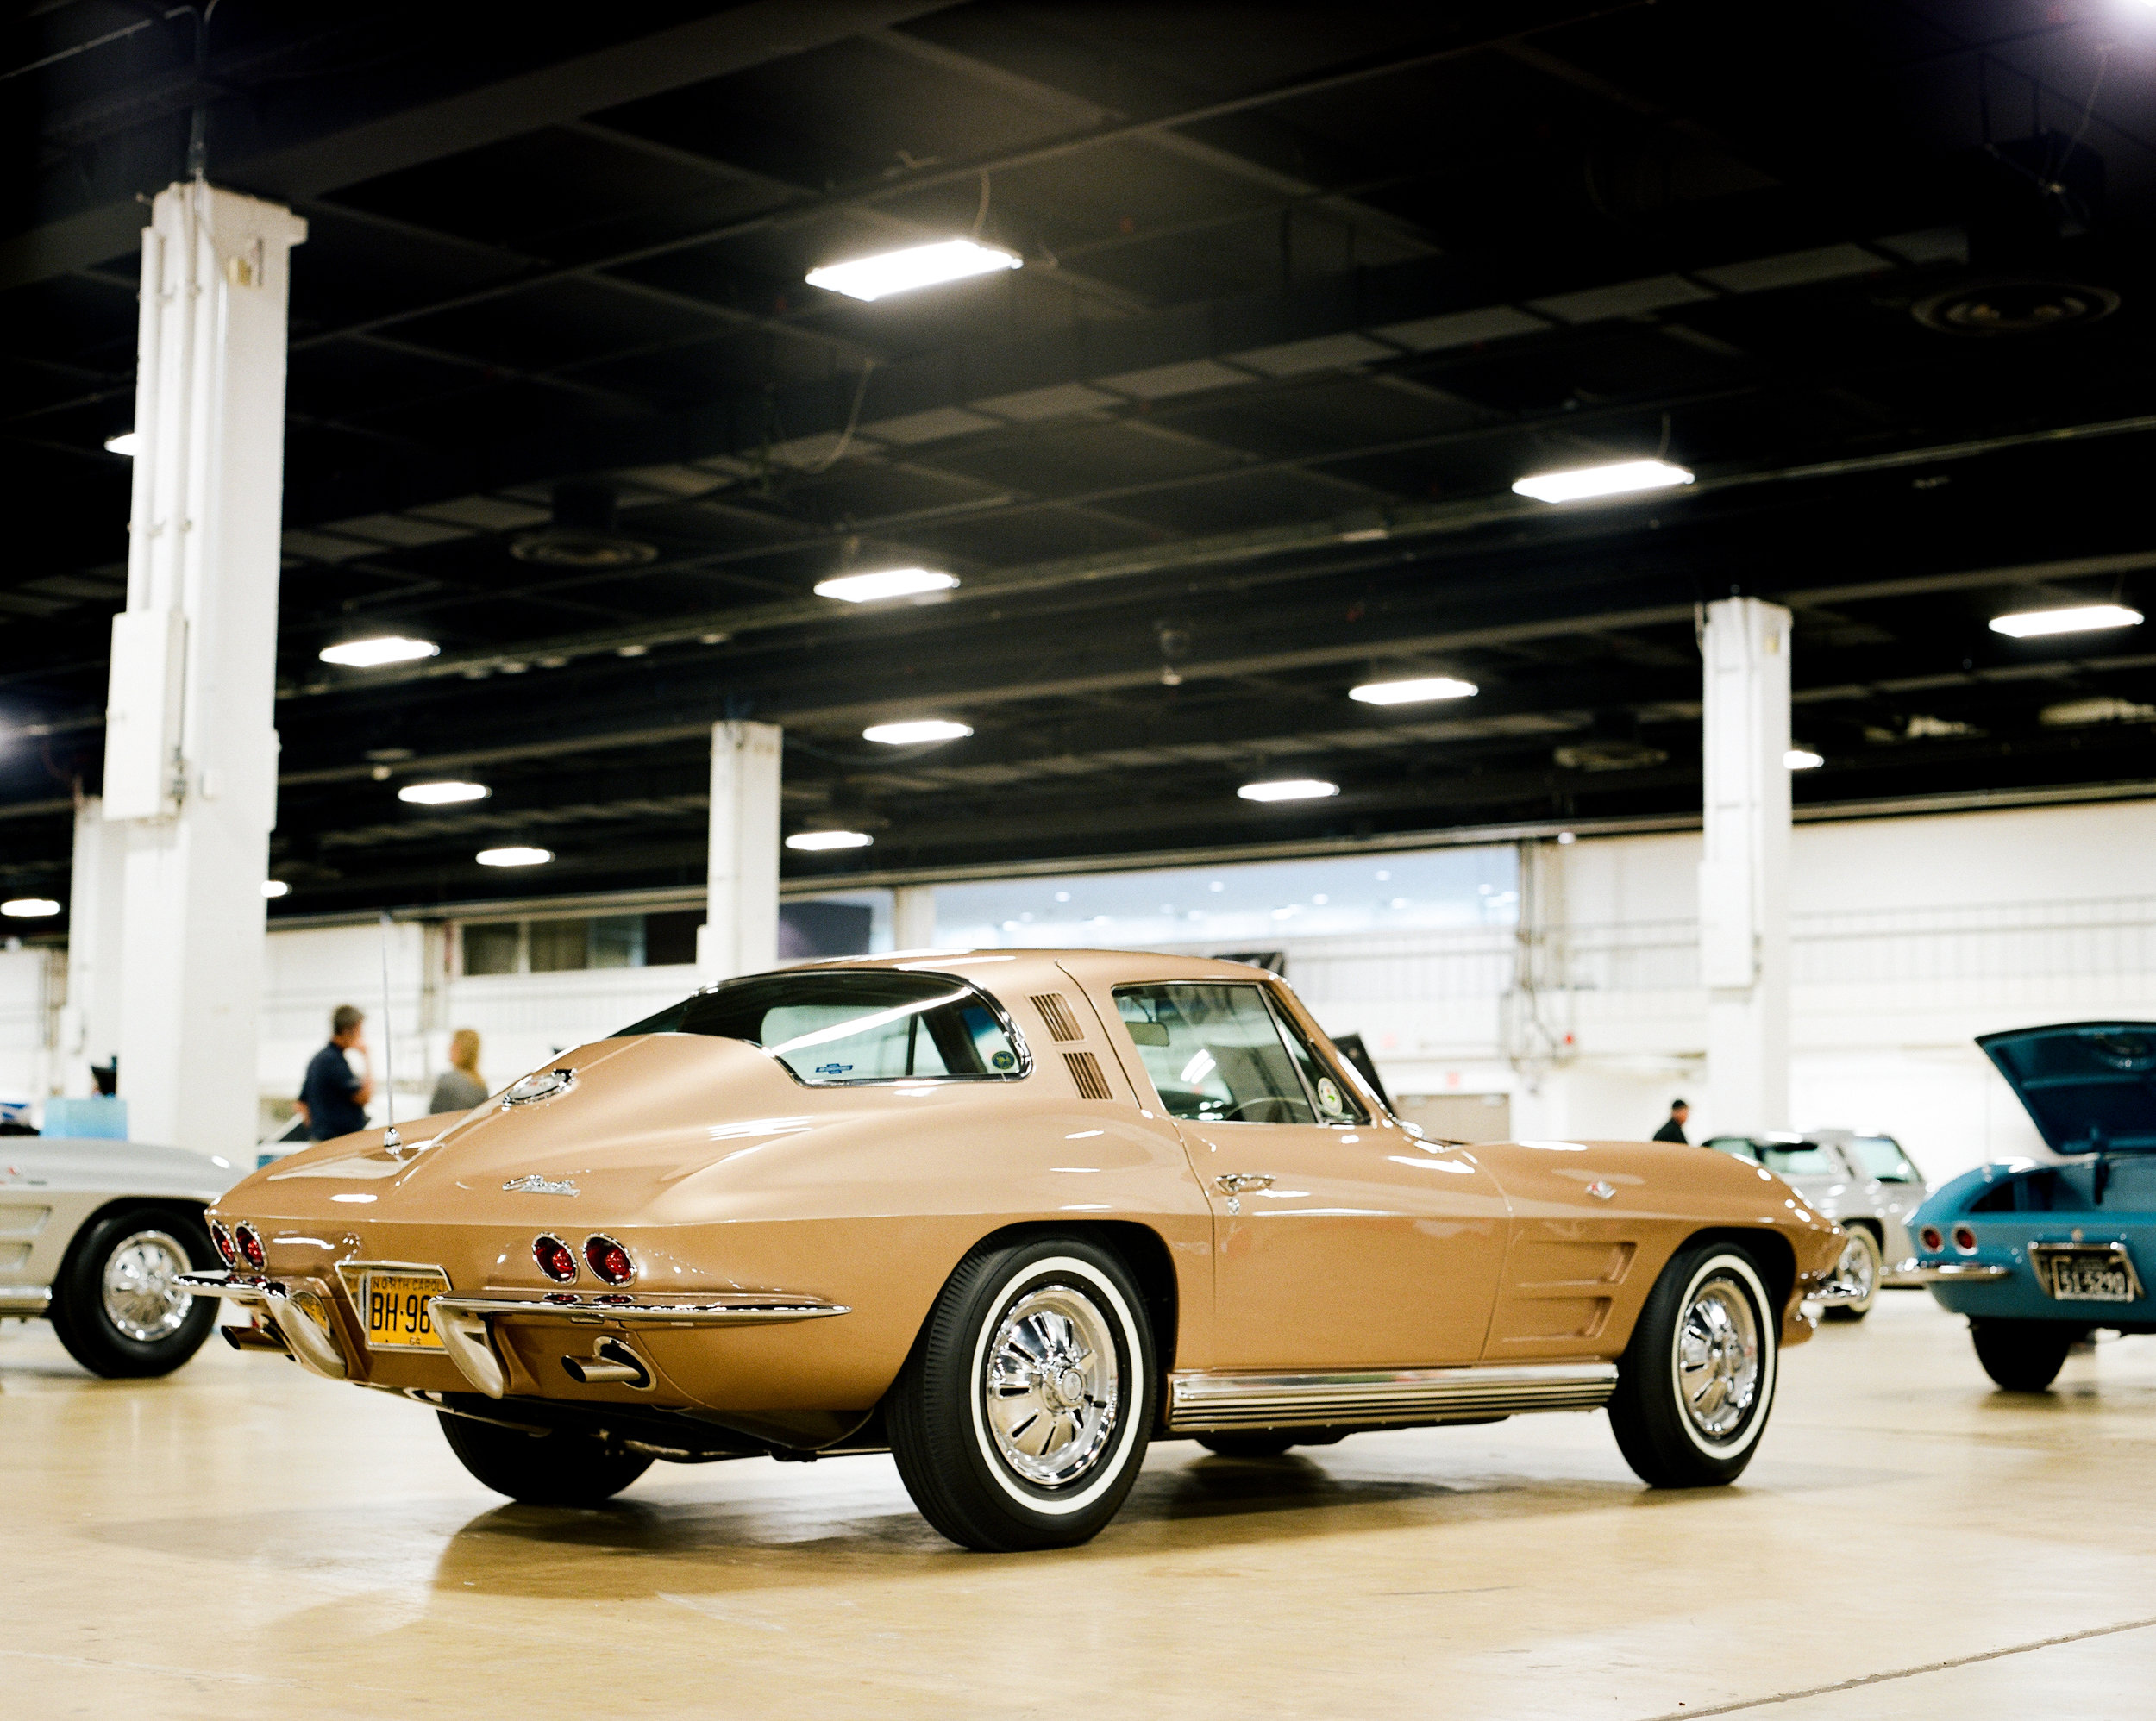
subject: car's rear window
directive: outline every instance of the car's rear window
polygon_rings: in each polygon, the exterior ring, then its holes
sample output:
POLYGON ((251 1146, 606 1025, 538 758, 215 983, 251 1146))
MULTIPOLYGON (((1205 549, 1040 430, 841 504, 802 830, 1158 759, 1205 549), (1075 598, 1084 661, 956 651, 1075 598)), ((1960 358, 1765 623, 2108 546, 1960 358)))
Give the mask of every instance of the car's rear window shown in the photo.
POLYGON ((1894 1138, 1880 1136, 1858 1136, 1848 1139, 1846 1145, 1852 1158, 1869 1176, 1883 1182, 1921 1183, 1921 1175, 1894 1138))
POLYGON ((621 1036, 681 1033, 738 1039, 767 1049, 804 1084, 825 1085, 908 1080, 1008 1079, 1026 1073, 1025 1050, 1000 1016, 979 992, 959 980, 924 973, 839 971, 768 974, 721 984, 619 1031, 621 1036))
POLYGON ((1763 1142, 1753 1138, 1724 1136, 1710 1139, 1706 1145, 1714 1149, 1752 1161, 1780 1176, 1838 1175, 1843 1169, 1828 1149, 1815 1143, 1763 1142))

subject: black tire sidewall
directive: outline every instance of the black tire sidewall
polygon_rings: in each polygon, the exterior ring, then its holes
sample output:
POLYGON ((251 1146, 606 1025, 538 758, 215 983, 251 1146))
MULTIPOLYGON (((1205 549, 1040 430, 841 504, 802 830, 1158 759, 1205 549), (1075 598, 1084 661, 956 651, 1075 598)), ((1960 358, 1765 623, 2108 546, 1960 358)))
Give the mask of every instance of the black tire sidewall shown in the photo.
POLYGON ((213 1268, 221 1263, 202 1217, 157 1205, 117 1208, 92 1222, 75 1237, 54 1284, 48 1318, 69 1353, 87 1370, 108 1379, 154 1377, 172 1372, 193 1357, 216 1324, 218 1305, 214 1299, 195 1299, 180 1326, 163 1339, 144 1342, 124 1334, 112 1322, 103 1305, 103 1274, 108 1261, 122 1242, 141 1231, 159 1230, 180 1242, 193 1268, 213 1268))
POLYGON ((538 1436, 443 1411, 436 1413, 447 1443, 465 1469, 484 1486, 523 1504, 574 1508, 600 1505, 640 1477, 654 1461, 648 1456, 613 1449, 589 1437, 561 1430, 538 1436))

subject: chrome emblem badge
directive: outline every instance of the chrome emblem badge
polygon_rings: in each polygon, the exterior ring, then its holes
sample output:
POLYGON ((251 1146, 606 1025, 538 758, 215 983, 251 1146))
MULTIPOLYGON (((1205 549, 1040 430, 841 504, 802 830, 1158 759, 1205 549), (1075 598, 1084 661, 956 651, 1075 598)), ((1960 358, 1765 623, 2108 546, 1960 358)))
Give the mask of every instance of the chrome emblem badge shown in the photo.
POLYGON ((1616 1186, 1607 1179, 1598 1179, 1586 1185, 1586 1193, 1597 1200, 1608 1201, 1613 1198, 1617 1192, 1616 1186))
POLYGON ((549 1098, 567 1091, 575 1083, 574 1072, 567 1067, 560 1067, 528 1075, 511 1086, 503 1094, 501 1103, 505 1107, 514 1107, 549 1098))
POLYGON ((502 1187, 505 1192, 525 1192, 574 1197, 580 1193, 577 1186, 570 1180, 551 1180, 535 1174, 525 1174, 505 1181, 502 1187))

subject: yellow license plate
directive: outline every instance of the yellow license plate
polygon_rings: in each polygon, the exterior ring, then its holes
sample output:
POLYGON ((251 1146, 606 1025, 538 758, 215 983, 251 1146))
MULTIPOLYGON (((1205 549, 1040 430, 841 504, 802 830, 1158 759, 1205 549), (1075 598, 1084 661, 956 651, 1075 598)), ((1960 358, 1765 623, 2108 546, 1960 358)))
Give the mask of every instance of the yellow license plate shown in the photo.
POLYGON ((431 1298, 447 1293, 450 1287, 443 1275, 369 1272, 363 1275, 360 1302, 367 1342, 373 1349, 442 1349, 442 1341, 431 1319, 429 1304, 431 1298))

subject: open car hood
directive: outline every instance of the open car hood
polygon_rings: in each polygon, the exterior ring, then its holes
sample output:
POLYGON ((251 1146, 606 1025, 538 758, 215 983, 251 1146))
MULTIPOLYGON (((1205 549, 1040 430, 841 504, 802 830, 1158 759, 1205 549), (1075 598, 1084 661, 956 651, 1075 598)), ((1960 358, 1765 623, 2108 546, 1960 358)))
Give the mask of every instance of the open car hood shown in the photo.
POLYGON ((2068 1155, 2104 1151, 2156 1151, 2156 1023, 2095 1022, 2011 1030, 1977 1037, 1977 1043, 1997 1067, 2053 1151, 2068 1155))

